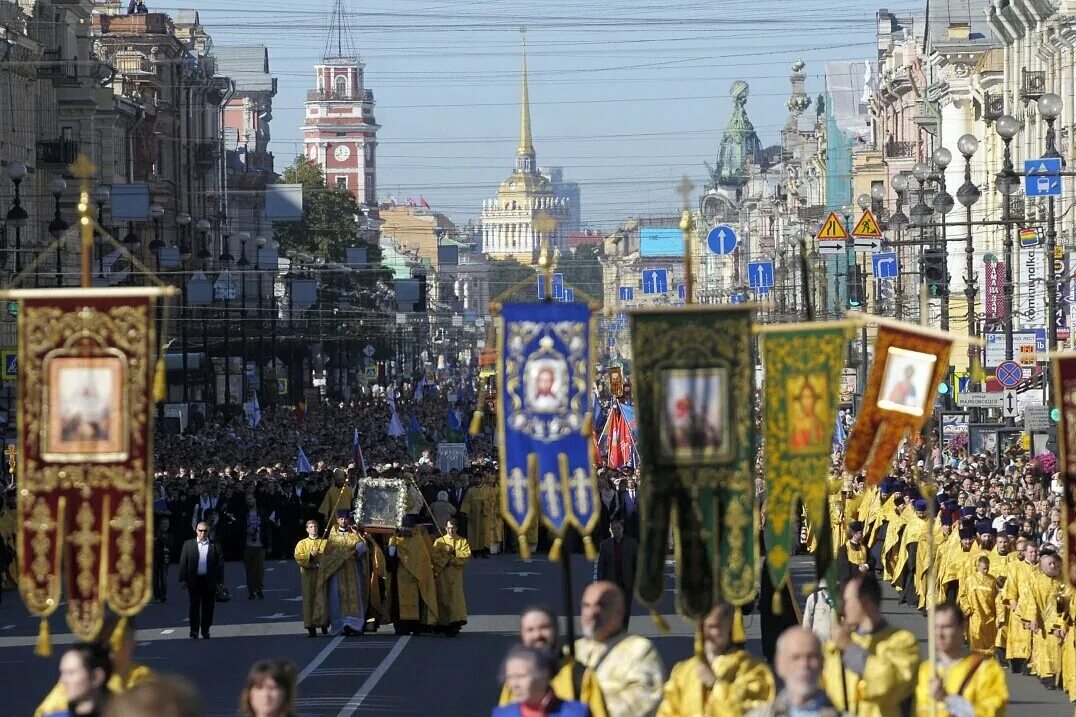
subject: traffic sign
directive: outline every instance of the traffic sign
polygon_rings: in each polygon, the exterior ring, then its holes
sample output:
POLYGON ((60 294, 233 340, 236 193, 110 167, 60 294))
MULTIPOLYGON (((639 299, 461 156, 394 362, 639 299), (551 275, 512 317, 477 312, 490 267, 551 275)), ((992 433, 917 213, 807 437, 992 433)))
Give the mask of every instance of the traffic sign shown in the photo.
POLYGON ((681 283, 678 287, 678 297, 680 301, 686 301, 686 285, 681 283))
POLYGON ((1050 418, 1050 409, 1046 406, 1027 406, 1024 410, 1024 430, 1029 433, 1035 432, 1042 433, 1053 430, 1054 425, 1050 418))
POLYGON ((1004 394, 999 392, 987 393, 970 393, 961 391, 957 398, 957 402, 958 406, 970 408, 999 408, 1003 405, 1004 394))
POLYGON ((1060 196, 1062 192, 1062 185, 1060 176, 1062 163, 1060 157, 1030 159, 1024 162, 1025 176, 1025 196, 1030 197, 1037 197, 1060 196))
POLYGON ((740 304, 744 302, 744 297, 741 293, 737 293, 729 296, 729 303, 736 304, 740 304))
POLYGON ((634 287, 628 286, 619 286, 619 300, 622 302, 632 302, 634 299, 634 287))
POLYGON ((642 286, 644 294, 663 294, 668 292, 668 269, 644 269, 642 272, 642 286))
POLYGON ((1016 417, 1018 409, 1017 393, 1015 389, 1005 389, 1003 396, 1003 401, 1002 405, 1003 417, 1010 418, 1016 417))
POLYGON ((563 302, 575 302, 574 289, 572 288, 565 287, 564 291, 564 295, 563 302))
POLYGON ((845 242, 842 240, 818 240, 818 251, 820 255, 839 255, 845 251, 845 242))
POLYGON ((3 361, 2 368, 2 380, 7 381, 13 381, 17 379, 18 371, 18 353, 17 349, 3 349, 1 353, 3 361))
POLYGON ((1018 385, 1023 379, 1023 373, 1020 364, 1015 361, 1004 361, 998 365, 995 371, 995 376, 999 384, 1005 388, 1012 388, 1018 385))
POLYGON ((774 265, 772 261, 758 261, 754 262, 749 262, 747 267, 748 271, 749 287, 753 289, 767 289, 774 286, 774 265))
POLYGON ((872 260, 873 272, 875 279, 884 279, 897 278, 899 275, 899 268, 895 252, 878 252, 873 255, 872 260))
POLYGON ((711 252, 718 255, 727 255, 732 253, 735 249, 738 243, 738 238, 734 229, 730 226, 726 224, 719 224, 712 228, 708 234, 707 239, 707 244, 711 252))
POLYGON ((564 288, 564 277, 562 273, 554 273, 552 276, 552 287, 553 299, 558 301, 563 299, 564 288))
POLYGON ((868 253, 876 251, 882 247, 882 241, 880 238, 868 237, 855 237, 853 240, 853 248, 855 252, 864 252, 868 253))
POLYGON ((849 237, 847 230, 836 212, 830 212, 822 224, 816 236, 816 240, 847 240, 849 237))
POLYGON ((883 236, 876 218, 873 212, 869 209, 865 209, 852 231, 852 237, 866 237, 879 239, 883 236))

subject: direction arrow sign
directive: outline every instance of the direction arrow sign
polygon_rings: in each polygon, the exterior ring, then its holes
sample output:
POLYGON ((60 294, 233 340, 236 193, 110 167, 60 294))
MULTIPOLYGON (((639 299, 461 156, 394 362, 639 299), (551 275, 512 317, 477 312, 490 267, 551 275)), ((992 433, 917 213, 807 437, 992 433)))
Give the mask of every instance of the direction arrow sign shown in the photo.
POLYGON ((644 294, 663 294, 668 292, 668 269, 644 269, 642 272, 642 286, 644 294))
POLYGON ((735 249, 738 242, 738 238, 735 231, 731 226, 724 224, 719 224, 712 228, 708 234, 707 239, 707 244, 711 252, 718 255, 727 255, 732 253, 735 249))
POLYGON ((856 236, 853 241, 853 249, 857 252, 874 252, 882 247, 882 241, 880 238, 868 237, 862 237, 856 236))
POLYGON ((1015 389, 1008 389, 1003 392, 1004 394, 1002 406, 1003 416, 1007 418, 1016 417, 1018 408, 1017 393, 1015 389))
POLYGON ((884 279, 897 278, 899 275, 899 268, 895 252, 878 252, 873 255, 872 262, 873 274, 876 279, 884 279))
POLYGON ((1025 161, 1025 193, 1026 197, 1060 196, 1062 192, 1062 187, 1060 174, 1061 170, 1061 157, 1042 158, 1025 161))
POLYGON ((847 230, 836 212, 830 212, 822 224, 816 236, 817 240, 830 239, 834 239, 845 240, 849 238, 847 230))
POLYGON ((634 300, 634 287, 628 286, 619 286, 619 300, 622 302, 630 302, 634 300))
POLYGON ((838 255, 845 251, 845 242, 842 240, 818 240, 818 252, 822 255, 838 255))
POLYGON ((852 231, 852 237, 866 237, 879 239, 882 238, 882 233, 878 224, 876 217, 870 209, 865 209, 852 231))
POLYGON ((962 407, 975 408, 998 408, 1002 406, 1004 399, 1004 394, 999 392, 993 393, 974 393, 962 392, 958 395, 957 404, 962 407))
POLYGON ((749 287, 755 289, 766 289, 774 286, 774 265, 772 261, 758 261, 754 262, 749 262, 747 267, 748 271, 749 287))

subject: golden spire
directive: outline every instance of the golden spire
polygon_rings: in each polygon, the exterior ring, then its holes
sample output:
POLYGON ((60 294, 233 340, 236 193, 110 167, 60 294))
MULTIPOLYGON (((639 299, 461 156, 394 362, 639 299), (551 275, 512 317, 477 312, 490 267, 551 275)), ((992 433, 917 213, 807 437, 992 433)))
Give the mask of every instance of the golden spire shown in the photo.
POLYGON ((517 156, 533 156, 535 153, 532 140, 529 102, 528 79, 526 53, 526 28, 522 27, 521 32, 523 37, 522 62, 522 94, 520 128, 520 143, 517 152, 517 156))

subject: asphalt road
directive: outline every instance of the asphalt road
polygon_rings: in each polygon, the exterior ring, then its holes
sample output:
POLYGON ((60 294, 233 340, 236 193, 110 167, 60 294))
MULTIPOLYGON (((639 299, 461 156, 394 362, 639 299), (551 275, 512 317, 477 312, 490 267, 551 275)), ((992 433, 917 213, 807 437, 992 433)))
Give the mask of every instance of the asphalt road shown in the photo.
MULTIPOLYGON (((348 717, 352 715, 487 715, 499 691, 496 675, 501 657, 515 639, 516 615, 525 606, 538 601, 559 607, 563 604, 560 566, 540 558, 526 563, 512 556, 497 556, 487 560, 473 559, 467 569, 467 593, 471 620, 458 639, 424 636, 397 639, 390 629, 356 638, 307 638, 302 628, 297 568, 287 561, 267 565, 266 600, 248 601, 242 588, 243 566, 229 563, 225 573, 236 600, 218 605, 212 640, 189 640, 186 624, 187 596, 177 590, 173 566, 171 598, 166 604, 150 604, 139 618, 137 659, 157 671, 178 673, 195 682, 202 694, 207 717, 235 716, 238 696, 250 664, 263 657, 285 657, 295 662, 300 671, 299 713, 305 717, 348 717)), ((8 591, 0 608, 0 694, 5 695, 3 713, 12 717, 28 716, 56 679, 56 666, 63 644, 71 641, 60 617, 51 621, 56 649, 53 658, 45 660, 32 656, 38 628, 14 594, 8 591)), ((632 629, 653 638, 668 668, 691 652, 691 625, 673 615, 671 581, 661 610, 672 626, 671 634, 660 635, 647 614, 637 604, 631 623, 632 629)), ((1068 701, 1061 692, 1049 692, 1027 678, 1009 678, 1014 700, 1010 716, 1068 714, 1068 701)), ((899 611, 890 595, 885 608, 893 622, 917 632, 925 649, 925 620, 916 613, 899 611)), ((576 606, 585 582, 589 581, 590 567, 580 555, 573 562, 576 606)), ((748 648, 759 654, 757 618, 747 616, 748 648)), ((811 579, 809 563, 797 558, 793 574, 800 584, 811 579)))

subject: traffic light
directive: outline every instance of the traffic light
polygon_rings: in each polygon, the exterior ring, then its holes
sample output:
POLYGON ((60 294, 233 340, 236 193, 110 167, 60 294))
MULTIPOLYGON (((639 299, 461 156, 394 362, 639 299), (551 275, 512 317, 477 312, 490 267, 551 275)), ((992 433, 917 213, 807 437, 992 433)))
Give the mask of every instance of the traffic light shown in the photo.
POLYGON ((949 295, 949 279, 947 267, 947 257, 944 249, 929 247, 924 249, 922 257, 923 265, 923 279, 927 286, 931 296, 944 297, 949 295))
POLYGON ((865 282, 865 271, 857 264, 850 264, 847 276, 847 293, 848 303, 850 308, 856 308, 864 306, 866 301, 865 282))

